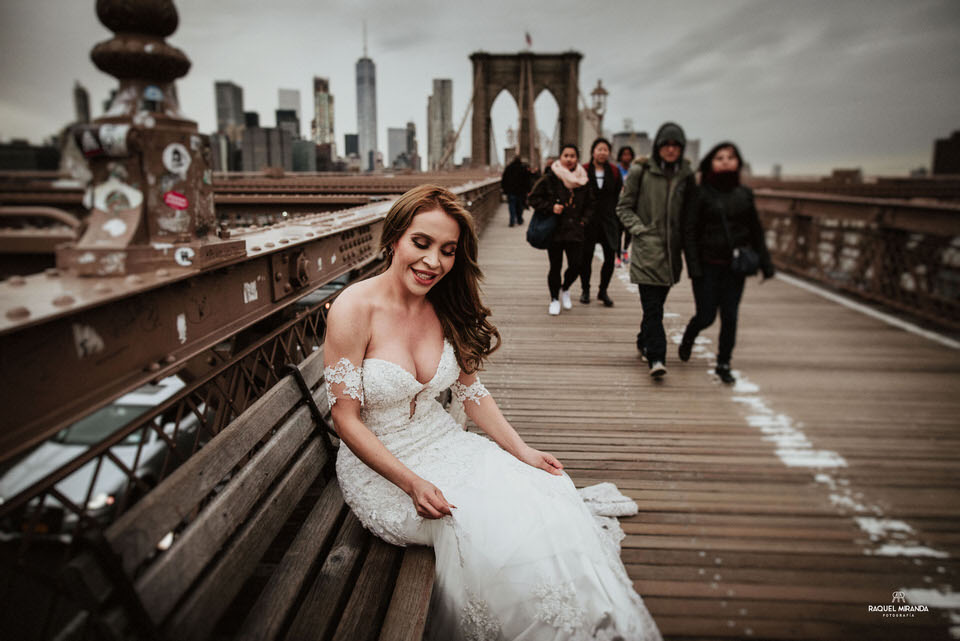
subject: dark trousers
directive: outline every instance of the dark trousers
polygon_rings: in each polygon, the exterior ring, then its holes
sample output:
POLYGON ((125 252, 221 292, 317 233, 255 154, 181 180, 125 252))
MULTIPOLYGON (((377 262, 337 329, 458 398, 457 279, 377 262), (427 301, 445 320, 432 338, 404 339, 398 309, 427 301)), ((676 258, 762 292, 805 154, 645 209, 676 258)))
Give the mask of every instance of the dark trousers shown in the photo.
POLYGON ((579 274, 582 249, 583 243, 556 243, 550 245, 547 250, 550 266, 548 276, 548 283, 551 299, 558 299, 561 286, 561 274, 563 254, 566 253, 568 266, 563 277, 562 286, 563 290, 569 290, 570 286, 575 282, 579 274))
POLYGON ((524 197, 520 195, 508 194, 508 207, 510 216, 509 221, 509 225, 522 224, 522 217, 524 201, 524 197))
POLYGON ((599 292, 606 292, 614 270, 615 260, 615 252, 600 241, 599 237, 603 231, 587 229, 586 234, 586 241, 583 246, 583 253, 581 259, 581 268, 580 279, 583 292, 589 292, 594 248, 596 243, 600 243, 604 258, 600 273, 599 292))
POLYGON ((713 324, 719 308, 721 323, 717 360, 719 364, 729 364, 735 343, 738 317, 738 309, 745 283, 745 275, 735 273, 727 266, 705 263, 703 267, 703 276, 693 279, 693 288, 696 306, 696 314, 689 322, 684 333, 683 341, 692 344, 699 332, 713 324))
POLYGON ((643 314, 638 342, 642 347, 649 362, 659 361, 664 362, 666 358, 666 350, 667 346, 663 320, 664 306, 670 287, 666 286, 638 284, 643 314))

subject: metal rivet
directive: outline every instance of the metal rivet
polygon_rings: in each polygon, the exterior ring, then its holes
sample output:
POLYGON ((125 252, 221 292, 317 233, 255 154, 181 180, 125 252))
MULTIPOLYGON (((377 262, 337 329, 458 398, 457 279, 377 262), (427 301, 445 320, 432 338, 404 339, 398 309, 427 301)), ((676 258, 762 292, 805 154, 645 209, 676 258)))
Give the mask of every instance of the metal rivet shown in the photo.
POLYGON ((157 362, 152 362, 146 367, 147 371, 149 371, 154 372, 159 370, 161 365, 157 362))
POLYGON ((268 248, 272 248, 276 246, 275 245, 273 242, 266 242, 264 246, 268 248))
POLYGON ((285 238, 283 238, 279 240, 280 245, 281 244, 287 244, 291 241, 285 238))
POLYGON ((169 364, 173 363, 177 360, 175 355, 171 354, 168 354, 164 359, 165 362, 169 364))
POLYGON ((76 301, 72 296, 64 294, 58 297, 53 300, 53 305, 59 307, 63 307, 71 305, 76 301))
POLYGON ((17 287, 26 285, 26 279, 22 276, 18 275, 14 275, 7 279, 7 283, 11 286, 17 287))
POLYGON ((259 246, 252 246, 250 249, 250 251, 256 251, 254 252, 260 251, 263 249, 259 246))
POLYGON ((132 274, 128 276, 125 279, 128 284, 136 285, 143 284, 144 280, 140 275, 132 274))
POLYGON ((56 268, 47 268, 44 273, 49 277, 54 278, 61 276, 60 270, 56 268))
POLYGON ((307 237, 313 237, 314 235, 314 233, 312 232, 306 232, 305 235, 307 237))
POLYGON ((278 282, 282 280, 283 277, 281 273, 276 273, 275 278, 278 282))
POLYGON ((20 306, 11 309, 6 312, 6 317, 12 320, 20 320, 29 317, 30 313, 28 309, 24 307, 20 306))

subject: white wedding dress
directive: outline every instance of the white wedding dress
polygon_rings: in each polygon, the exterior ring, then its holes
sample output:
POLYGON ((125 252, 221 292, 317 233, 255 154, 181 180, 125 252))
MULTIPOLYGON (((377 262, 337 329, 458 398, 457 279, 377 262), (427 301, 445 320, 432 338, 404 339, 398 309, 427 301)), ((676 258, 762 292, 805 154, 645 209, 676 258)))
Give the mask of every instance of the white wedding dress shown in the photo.
POLYGON ((435 376, 425 385, 397 364, 369 357, 358 368, 345 358, 325 370, 325 382, 331 403, 348 396, 361 402, 361 420, 402 463, 439 488, 454 508, 452 516, 435 520, 418 517, 409 496, 363 463, 346 446, 340 447, 336 468, 344 498, 365 527, 384 540, 399 545, 421 544, 435 547, 436 577, 430 634, 434 639, 455 641, 613 640, 648 641, 661 639, 659 631, 633 586, 619 557, 619 542, 623 535, 615 519, 595 518, 584 504, 601 504, 613 515, 627 502, 635 513, 637 507, 608 484, 586 488, 583 498, 566 474, 558 477, 523 463, 483 436, 466 432, 437 399, 438 394, 449 387, 460 402, 476 402, 488 393, 478 381, 467 388, 457 381, 460 371, 452 346, 446 340, 435 376))

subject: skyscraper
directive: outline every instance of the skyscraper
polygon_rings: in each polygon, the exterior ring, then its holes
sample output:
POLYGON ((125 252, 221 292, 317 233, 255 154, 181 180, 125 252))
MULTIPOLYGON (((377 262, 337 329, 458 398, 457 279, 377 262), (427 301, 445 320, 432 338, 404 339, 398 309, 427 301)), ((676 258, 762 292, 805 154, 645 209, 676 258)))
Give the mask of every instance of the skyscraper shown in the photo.
POLYGON ((301 103, 299 90, 293 89, 278 89, 278 109, 283 110, 295 110, 298 121, 301 119, 301 103))
POLYGON ((276 109, 275 118, 277 128, 287 130, 290 134, 292 140, 300 140, 300 122, 295 110, 291 109, 281 109, 276 109))
POLYGON ((335 144, 334 129, 334 98, 329 89, 329 79, 324 77, 314 77, 314 116, 311 126, 311 138, 317 144, 335 144))
POLYGON ((452 165, 452 153, 442 168, 439 163, 443 157, 447 142, 453 134, 452 119, 452 79, 433 79, 433 94, 428 97, 427 131, 428 143, 428 168, 432 171, 443 169, 449 169, 452 165))
POLYGON ((359 141, 359 149, 362 169, 369 170, 374 169, 377 149, 377 132, 375 63, 367 56, 366 37, 366 32, 364 27, 364 55, 356 62, 357 102, 357 117, 359 141))
POLYGON ((241 141, 244 124, 243 91, 241 87, 229 81, 216 81, 215 86, 215 91, 217 115, 217 132, 226 134, 233 142, 237 143, 241 141))
POLYGON ((90 123, 89 95, 87 91, 79 82, 75 82, 74 91, 75 121, 79 123, 90 123))
POLYGON ((408 166, 407 149, 407 130, 404 128, 388 128, 388 154, 387 165, 391 167, 408 166))
POLYGON ((415 171, 420 171, 420 160, 416 138, 416 128, 414 122, 408 122, 406 128, 406 149, 410 167, 415 171))

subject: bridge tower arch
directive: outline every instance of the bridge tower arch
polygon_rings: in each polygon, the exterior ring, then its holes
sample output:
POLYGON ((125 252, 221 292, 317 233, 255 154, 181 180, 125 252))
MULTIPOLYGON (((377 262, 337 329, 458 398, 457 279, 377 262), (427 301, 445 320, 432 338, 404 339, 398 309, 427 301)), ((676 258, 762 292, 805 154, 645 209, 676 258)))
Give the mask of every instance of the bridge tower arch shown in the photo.
POLYGON ((471 164, 475 167, 490 166, 494 151, 490 149, 492 120, 490 113, 494 100, 504 89, 510 93, 518 104, 519 118, 518 146, 521 155, 533 163, 539 163, 539 151, 536 136, 534 104, 537 97, 544 89, 552 94, 558 104, 560 143, 578 140, 579 65, 582 55, 574 50, 558 54, 535 54, 531 52, 522 52, 515 54, 491 54, 477 51, 470 56, 474 72, 471 164))

